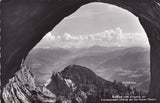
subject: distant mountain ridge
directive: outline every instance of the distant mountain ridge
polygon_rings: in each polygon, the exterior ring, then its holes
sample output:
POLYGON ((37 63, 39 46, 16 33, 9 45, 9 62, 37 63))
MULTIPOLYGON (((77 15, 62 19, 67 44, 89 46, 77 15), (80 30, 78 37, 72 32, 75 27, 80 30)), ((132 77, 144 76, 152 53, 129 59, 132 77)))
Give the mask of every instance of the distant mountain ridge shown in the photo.
POLYGON ((34 49, 29 55, 26 60, 26 63, 30 64, 34 69, 32 69, 32 72, 36 74, 37 77, 36 80, 38 83, 43 83, 52 75, 50 71, 54 71, 56 72, 60 71, 67 66, 72 64, 84 66, 88 68, 91 68, 96 74, 97 75, 107 80, 111 80, 111 81, 115 80, 122 81, 126 81, 124 82, 135 80, 136 84, 136 85, 133 86, 138 86, 142 89, 148 90, 149 78, 149 52, 149 48, 139 47, 132 47, 128 48, 124 47, 110 47, 92 46, 94 47, 87 48, 83 48, 79 49, 75 48, 66 49, 62 48, 51 48, 53 49, 48 48, 38 49, 34 49), (142 81, 147 81, 147 85, 143 85, 142 81))

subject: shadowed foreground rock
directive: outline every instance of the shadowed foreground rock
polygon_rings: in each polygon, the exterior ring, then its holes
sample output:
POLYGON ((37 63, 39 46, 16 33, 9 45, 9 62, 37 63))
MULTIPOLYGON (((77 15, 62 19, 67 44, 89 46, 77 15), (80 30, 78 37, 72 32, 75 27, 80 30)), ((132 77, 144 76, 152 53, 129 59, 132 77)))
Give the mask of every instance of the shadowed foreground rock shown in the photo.
POLYGON ((9 82, 6 86, 3 91, 3 98, 5 102, 6 103, 53 103, 55 100, 55 95, 50 92, 44 87, 42 91, 40 88, 36 87, 34 79, 34 77, 30 71, 29 72, 29 67, 27 66, 23 66, 21 70, 17 72, 15 76, 11 79, 10 78, 9 82), (43 91, 44 90, 46 91, 43 91))

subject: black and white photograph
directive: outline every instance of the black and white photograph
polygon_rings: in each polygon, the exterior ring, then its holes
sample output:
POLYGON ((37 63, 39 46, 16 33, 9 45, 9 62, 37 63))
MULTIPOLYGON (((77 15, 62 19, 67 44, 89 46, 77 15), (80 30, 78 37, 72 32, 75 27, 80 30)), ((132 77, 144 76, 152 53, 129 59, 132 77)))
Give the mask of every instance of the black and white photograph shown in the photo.
POLYGON ((1 0, 1 16, 0 20, 1 44, 1 91, 1 103, 160 103, 160 0, 1 0))

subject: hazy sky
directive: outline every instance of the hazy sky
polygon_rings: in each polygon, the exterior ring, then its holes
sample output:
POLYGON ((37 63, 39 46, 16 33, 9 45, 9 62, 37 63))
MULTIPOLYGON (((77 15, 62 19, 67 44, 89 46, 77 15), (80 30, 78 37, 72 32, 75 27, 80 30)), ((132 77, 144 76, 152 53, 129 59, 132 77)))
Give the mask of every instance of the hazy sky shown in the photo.
POLYGON ((149 45, 148 40, 143 29, 140 24, 137 17, 134 16, 134 15, 127 11, 118 7, 112 5, 99 3, 91 3, 93 4, 88 4, 82 7, 74 13, 63 20, 47 35, 43 38, 41 42, 37 47, 66 47, 78 47, 76 48, 96 45, 105 46, 116 46, 114 45, 121 46, 131 46, 135 45, 144 46, 149 45))
POLYGON ((68 17, 67 17, 58 25, 56 27, 53 31, 54 36, 55 35, 60 34, 60 35, 64 34, 64 32, 70 33, 75 35, 80 34, 88 34, 101 32, 108 29, 114 29, 118 27, 120 27, 123 31, 124 32, 143 32, 143 30, 141 26, 138 21, 138 18, 134 16, 134 15, 127 11, 118 7, 112 5, 100 3, 92 3, 83 6, 73 14, 68 17))

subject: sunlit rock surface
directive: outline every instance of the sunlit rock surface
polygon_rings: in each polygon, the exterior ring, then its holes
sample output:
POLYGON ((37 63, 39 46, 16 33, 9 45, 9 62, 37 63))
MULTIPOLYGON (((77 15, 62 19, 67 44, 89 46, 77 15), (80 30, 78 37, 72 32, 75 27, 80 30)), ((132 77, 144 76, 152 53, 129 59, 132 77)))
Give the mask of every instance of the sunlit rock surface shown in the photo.
POLYGON ((55 100, 56 96, 53 94, 48 90, 44 87, 42 88, 36 87, 34 79, 35 79, 34 75, 30 72, 30 67, 28 66, 23 65, 21 70, 17 72, 13 78, 9 80, 9 82, 3 90, 3 98, 5 102, 6 103, 53 103, 55 100))
POLYGON ((80 89, 78 87, 71 79, 67 78, 63 78, 62 74, 60 73, 53 73, 52 77, 51 78, 51 82, 46 86, 48 90, 52 91, 51 92, 56 94, 57 98, 57 100, 59 100, 63 102, 65 101, 69 101, 66 103, 70 102, 68 103, 75 101, 77 103, 86 103, 87 98, 87 94, 80 89))

